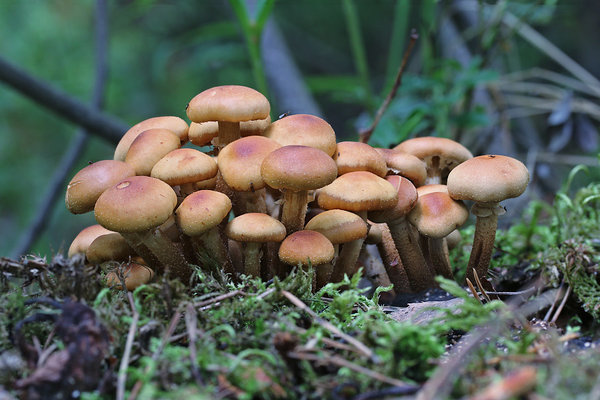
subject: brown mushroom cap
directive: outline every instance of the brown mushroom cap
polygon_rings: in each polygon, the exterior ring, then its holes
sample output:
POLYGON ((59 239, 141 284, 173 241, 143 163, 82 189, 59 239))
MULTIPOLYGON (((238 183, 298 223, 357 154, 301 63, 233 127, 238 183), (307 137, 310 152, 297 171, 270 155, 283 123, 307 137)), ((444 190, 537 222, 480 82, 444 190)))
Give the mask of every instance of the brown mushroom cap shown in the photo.
POLYGON ((193 98, 188 105, 187 110, 188 117, 194 122, 218 121, 235 122, 264 119, 269 115, 270 109, 270 104, 264 95, 257 91, 249 87, 234 85, 226 85, 210 88, 200 93, 193 98))
POLYGON ((398 199, 394 206, 390 208, 378 211, 377 210, 369 212, 369 218, 375 222, 382 223, 406 216, 416 205, 418 197, 417 190, 410 180, 401 176, 395 175, 390 175, 385 178, 394 188, 398 194, 398 199))
POLYGON ((67 187, 65 198, 65 203, 68 210, 75 215, 92 211, 98 198, 105 190, 126 178, 135 175, 135 169, 125 162, 112 160, 102 160, 89 165, 80 170, 71 180, 67 187))
POLYGON ((292 145, 285 146, 273 151, 265 157, 261 167, 261 174, 266 184, 275 189, 281 190, 286 189, 294 191, 313 190, 320 188, 334 181, 337 175, 337 166, 331 157, 321 150, 311 147, 305 146, 292 145))
POLYGON ((330 156, 333 156, 336 148, 336 138, 334 130, 329 123, 319 117, 307 114, 296 114, 284 117, 272 123, 264 132, 264 136, 271 138, 283 146, 294 145, 300 145, 312 147, 319 149, 323 151, 330 156))
POLYGON ((324 187, 319 191, 318 198, 318 203, 321 208, 326 209, 342 209, 356 212, 372 210, 380 210, 394 207, 398 199, 397 191, 389 182, 367 171, 356 171, 342 175, 330 184, 324 187))
POLYGON ((189 138, 190 142, 197 146, 205 146, 210 144, 212 139, 218 136, 219 131, 218 122, 216 121, 207 121, 201 123, 191 122, 189 129, 189 138))
POLYGON ((459 143, 453 140, 446 138, 428 136, 409 139, 401 143, 394 148, 395 151, 399 151, 411 154, 421 159, 426 161, 434 157, 440 157, 440 168, 450 168, 463 162, 473 157, 469 150, 459 143))
POLYGON ((188 124, 181 118, 173 116, 163 116, 159 117, 153 117, 140 122, 129 129, 123 136, 116 147, 114 155, 114 160, 125 161, 125 158, 131 144, 141 132, 151 129, 167 129, 171 131, 180 138, 181 143, 187 142, 188 138, 188 124))
POLYGON ((189 236, 198 236, 218 225, 229 213, 232 207, 231 200, 223 193, 210 190, 199 190, 187 196, 180 205, 175 212, 177 222, 183 233, 189 236))
MULTIPOLYGON (((135 262, 131 262, 123 267, 123 272, 125 279, 125 285, 127 290, 132 291, 138 287, 151 281, 154 275, 154 271, 148 266, 135 262)), ((109 286, 120 286, 120 282, 117 274, 114 270, 106 274, 106 284, 109 286)))
POLYGON ((529 172, 523 163, 513 158, 500 155, 484 155, 470 159, 453 169, 448 177, 448 192, 453 199, 462 200, 469 200, 484 203, 496 203, 506 199, 520 196, 525 190, 529 181, 529 172))
POLYGON ((231 239, 242 242, 280 242, 286 237, 286 230, 284 225, 276 219, 266 214, 258 213, 247 213, 236 217, 227 224, 225 231, 226 235, 231 239))
POLYGON ((89 246, 97 237, 111 233, 114 233, 114 231, 109 230, 98 224, 96 224, 87 227, 81 230, 76 236, 73 240, 68 250, 68 257, 72 257, 73 255, 82 253, 85 254, 89 246))
POLYGON ((349 141, 339 142, 333 157, 336 162, 338 169, 338 175, 342 175, 349 172, 356 171, 368 171, 373 173, 378 176, 383 177, 387 174, 387 167, 384 158, 372 147, 365 143, 349 141))
POLYGON ((271 123, 271 118, 269 114, 265 119, 259 120, 244 121, 240 122, 240 134, 242 137, 258 135, 264 135, 265 130, 269 127, 271 123))
POLYGON ((447 185, 441 184, 428 184, 430 185, 425 185, 421 186, 416 189, 419 196, 423 196, 427 194, 435 192, 439 192, 448 193, 448 190, 447 185))
POLYGON ((441 192, 432 192, 419 198, 415 207, 408 215, 408 219, 417 229, 423 235, 435 238, 443 238, 465 223, 469 214, 465 205, 460 201, 453 200, 448 194, 441 192))
POLYGON ((322 234, 316 231, 304 230, 300 230, 289 235, 281 244, 279 251, 279 257, 281 261, 287 264, 296 266, 297 264, 307 265, 308 261, 313 265, 318 265, 330 262, 334 256, 334 248, 331 242, 322 234))
POLYGON ((108 261, 126 261, 131 257, 137 256, 134 251, 121 234, 117 233, 109 233, 98 237, 91 243, 86 251, 86 259, 91 264, 99 264, 108 261))
POLYGON ((144 231, 160 225, 170 217, 177 203, 177 197, 171 186, 160 180, 145 176, 135 176, 126 179, 105 191, 99 198, 94 209, 96 220, 107 229, 122 233, 144 231))
POLYGON ((326 236, 333 244, 345 243, 366 237, 367 233, 367 225, 361 217, 354 213, 348 211, 337 209, 322 212, 315 216, 306 224, 305 229, 319 232, 326 236))
POLYGON ((162 158, 171 151, 179 148, 181 144, 178 136, 171 131, 164 129, 150 129, 139 134, 131 144, 125 158, 125 162, 130 165, 135 169, 137 175, 144 175, 149 176, 154 165, 162 158))
POLYGON ((387 174, 390 175, 400 175, 410 180, 417 187, 423 185, 426 179, 427 175, 426 165, 423 160, 411 154, 391 149, 375 148, 384 158, 388 169, 387 174))
POLYGON ((151 171, 151 176, 161 180, 173 186, 196 182, 215 177, 218 171, 217 164, 213 158, 195 149, 189 148, 180 148, 172 151, 167 154, 154 165, 151 171))
POLYGON ((262 189, 265 185, 261 173, 261 168, 264 158, 273 151, 281 147, 281 145, 271 139, 261 136, 249 136, 237 140, 225 146, 220 152, 218 158, 219 169, 227 185, 236 191, 242 191, 247 192, 262 189))

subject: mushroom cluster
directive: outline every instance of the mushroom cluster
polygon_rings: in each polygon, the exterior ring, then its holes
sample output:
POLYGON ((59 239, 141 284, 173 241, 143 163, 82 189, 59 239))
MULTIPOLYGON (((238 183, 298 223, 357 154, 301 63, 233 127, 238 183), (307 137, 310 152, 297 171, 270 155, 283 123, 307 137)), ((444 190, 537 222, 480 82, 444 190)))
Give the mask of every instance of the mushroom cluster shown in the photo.
POLYGON ((473 201, 472 213, 477 217, 474 244, 467 275, 485 278, 493 246, 497 217, 504 211, 498 202, 522 194, 529 180, 527 168, 515 159, 498 155, 474 157, 463 145, 448 139, 427 136, 407 140, 392 149, 374 148, 362 142, 337 142, 333 128, 321 118, 306 114, 289 115, 271 123, 269 101, 260 93, 248 87, 230 85, 211 88, 193 97, 186 110, 191 124, 175 116, 154 117, 140 122, 127 131, 116 147, 113 160, 98 161, 80 170, 68 184, 65 200, 68 210, 75 214, 93 212, 98 224, 84 229, 73 241, 68 254, 85 253, 88 263, 120 262, 126 264, 125 286, 130 290, 150 280, 156 274, 169 273, 188 283, 195 264, 212 273, 216 268, 235 277, 243 274, 268 279, 287 276, 292 267, 313 267, 315 290, 330 282, 338 282, 363 267, 375 285, 392 283, 396 292, 418 292, 435 286, 434 276, 454 277, 448 256, 448 242, 470 215, 463 201, 473 201))

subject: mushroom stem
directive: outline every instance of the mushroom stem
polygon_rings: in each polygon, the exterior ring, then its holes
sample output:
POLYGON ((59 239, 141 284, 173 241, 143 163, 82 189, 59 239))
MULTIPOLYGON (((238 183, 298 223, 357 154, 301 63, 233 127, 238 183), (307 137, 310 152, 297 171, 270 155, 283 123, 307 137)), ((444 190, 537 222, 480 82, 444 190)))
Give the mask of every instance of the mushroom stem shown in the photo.
POLYGON ((436 286, 433 276, 430 271, 425 260, 418 243, 411 231, 411 225, 407 222, 405 216, 392 221, 388 221, 388 225, 393 239, 410 282, 412 289, 418 292, 436 286))
POLYGON ((451 266, 449 262, 446 242, 444 238, 439 238, 429 237, 428 242, 429 254, 430 260, 436 274, 448 279, 453 279, 453 275, 451 266))
POLYGON ((436 184, 441 184, 441 174, 442 170, 440 166, 440 156, 433 156, 430 163, 427 164, 427 176, 424 185, 436 184))
POLYGON ((497 226, 497 218, 506 211, 497 203, 475 203, 470 211, 476 216, 476 225, 472 249, 468 264, 466 277, 473 282, 475 281, 473 270, 476 271, 486 290, 492 290, 491 283, 490 285, 486 278, 493 250, 497 226))
POLYGON ((244 244, 243 256, 244 254, 244 273, 249 276, 256 277, 260 277, 261 271, 262 245, 264 243, 256 242, 248 242, 244 244))
POLYGON ((326 264, 321 264, 313 267, 315 271, 315 278, 314 289, 319 290, 329 282, 331 281, 330 277, 332 273, 333 267, 331 263, 324 263, 326 264))
POLYGON ((218 137, 218 147, 222 148, 228 144, 240 138, 240 123, 236 122, 218 121, 219 132, 218 137))
POLYGON ((199 236, 192 237, 192 244, 199 259, 201 261, 203 256, 207 255, 213 259, 226 273, 234 273, 233 265, 223 238, 220 232, 219 226, 215 226, 199 236))
POLYGON ((184 198, 195 191, 194 183, 185 183, 180 185, 179 186, 179 195, 183 198, 184 198))
MULTIPOLYGON (((392 283, 390 278, 386 271, 383 261, 378 252, 376 245, 371 244, 363 246, 359 258, 359 263, 363 265, 364 269, 364 276, 370 281, 371 281, 374 287, 386 287, 391 285, 392 283)), ((387 291, 383 297, 390 301, 395 297, 396 293, 394 289, 387 291)))
POLYGON ((235 192, 234 195, 233 207, 234 215, 237 216, 248 213, 260 213, 267 214, 267 209, 265 199, 266 193, 265 188, 250 192, 235 192))
MULTIPOLYGON (((139 242, 144 245, 159 263, 155 270, 169 270, 173 272, 175 276, 179 277, 183 282, 187 282, 191 276, 192 272, 188 262, 185 258, 182 253, 166 235, 161 230, 159 227, 142 232, 137 232, 121 233, 131 246, 138 252, 139 242)), ((137 253, 150 263, 146 258, 148 254, 143 254, 137 253)))
MULTIPOLYGON (((336 261, 330 278, 331 282, 340 282, 343 278, 345 273, 350 277, 357 272, 357 263, 365 238, 360 238, 343 244, 336 261)), ((358 215, 366 222, 367 216, 367 211, 360 211, 355 213, 358 215)))
POLYGON ((408 293, 412 292, 408 276, 395 245, 389 228, 386 223, 381 224, 382 238, 381 242, 376 245, 381 257, 386 271, 391 282, 394 286, 395 291, 398 293, 408 293))
POLYGON ((294 191, 285 189, 287 190, 283 190, 283 200, 281 216, 281 221, 285 227, 288 235, 295 232, 303 229, 304 225, 304 221, 307 209, 307 190, 299 191, 294 191))

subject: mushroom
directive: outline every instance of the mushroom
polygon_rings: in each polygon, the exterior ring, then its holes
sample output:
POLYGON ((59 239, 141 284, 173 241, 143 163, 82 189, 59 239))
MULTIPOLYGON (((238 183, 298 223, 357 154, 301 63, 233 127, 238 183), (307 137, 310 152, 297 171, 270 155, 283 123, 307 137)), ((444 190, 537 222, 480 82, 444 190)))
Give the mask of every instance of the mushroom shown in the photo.
POLYGON ((475 202, 471 209, 472 214, 476 215, 476 226, 472 250, 467 269, 467 277, 474 282, 474 269, 484 284, 486 290, 492 286, 485 280, 492 254, 497 225, 497 218, 505 212, 504 208, 498 204, 503 200, 520 196, 525 190, 529 181, 529 173, 524 164, 513 158, 500 155, 482 155, 464 162, 451 171, 447 183, 449 195, 455 200, 469 200, 475 202))
POLYGON ((181 118, 173 116, 162 116, 160 117, 153 117, 140 122, 129 129, 120 140, 116 147, 114 154, 114 160, 125 161, 125 158, 131 144, 141 132, 151 129, 166 129, 174 133, 179 137, 181 144, 188 142, 188 124, 181 118))
POLYGON ((286 264, 294 266, 301 266, 305 268, 310 265, 314 268, 313 285, 313 289, 319 289, 328 283, 328 275, 331 270, 330 263, 334 255, 334 249, 332 243, 322 234, 315 231, 305 230, 301 230, 293 233, 284 239, 279 248, 279 259, 286 264))
POLYGON ((418 292, 435 286, 432 270, 430 271, 423 254, 419 245, 418 236, 406 219, 407 214, 414 208, 417 201, 417 193, 415 187, 408 179, 396 175, 386 176, 386 179, 394 188, 397 195, 397 200, 392 208, 381 211, 374 211, 369 213, 369 218, 375 222, 386 222, 390 230, 393 239, 410 282, 411 288, 418 292))
POLYGON ((452 169, 461 163, 473 157, 470 151, 459 143, 450 139, 438 137, 427 136, 409 139, 396 146, 394 150, 411 154, 426 162, 427 168, 427 178, 424 184, 436 184, 443 183, 442 180, 452 169))
POLYGON ((115 232, 99 236, 91 243, 86 251, 86 258, 89 264, 96 265, 109 261, 127 261, 137 255, 121 234, 115 232))
POLYGON ((384 267, 391 282, 394 286, 396 293, 407 293, 412 292, 409 279, 404 266, 402 262, 398 251, 393 240, 389 227, 386 223, 375 223, 371 222, 371 228, 369 234, 375 227, 379 227, 381 238, 376 244, 377 249, 381 257, 384 267))
MULTIPOLYGON (((322 212, 310 219, 304 228, 307 230, 313 230, 322 233, 334 246, 334 260, 339 253, 339 245, 356 241, 357 240, 364 240, 368 233, 367 225, 363 219, 357 214, 347 211, 339 209, 335 209, 322 212)), ((326 278, 330 281, 330 276, 326 278)))
POLYGON ((104 191, 126 178, 135 175, 135 170, 129 165, 122 161, 108 160, 102 160, 89 165, 78 171, 68 184, 65 196, 65 203, 67 208, 71 213, 76 214, 86 213, 92 211, 98 198, 104 191))
POLYGON ((248 212, 266 213, 265 194, 265 183, 261 175, 262 162, 269 153, 281 147, 277 142, 262 136, 249 136, 237 140, 224 147, 218 155, 218 166, 224 181, 234 192, 233 206, 235 215, 239 215, 248 212))
POLYGON ((380 148, 374 148, 384 157, 388 170, 386 175, 400 175, 410 180, 416 188, 423 185, 427 177, 427 171, 425 162, 414 155, 396 150, 380 148))
POLYGON ((339 142, 333 157, 338 167, 338 175, 342 175, 349 172, 356 171, 369 171, 380 177, 384 177, 387 172, 386 164, 384 158, 373 148, 369 144, 358 142, 346 141, 344 142, 339 142))
POLYGON ((244 273, 251 276, 257 277, 261 276, 260 266, 261 262, 261 249, 263 244, 269 242, 280 242, 286 237, 286 230, 283 224, 275 218, 263 213, 248 213, 236 217, 228 223, 225 229, 226 235, 231 239, 243 243, 244 273))
POLYGON ((187 196, 175 211, 175 216, 177 223, 184 234, 191 238, 192 244, 201 262, 204 255, 208 255, 214 258, 226 273, 233 273, 233 265, 228 253, 226 238, 222 234, 219 224, 228 216, 231 209, 231 201, 227 196, 220 192, 209 190, 199 190, 187 196))
POLYGON ((420 197, 419 195, 416 206, 408 213, 408 220, 416 227, 420 234, 428 238, 428 254, 435 273, 449 279, 453 279, 452 269, 447 254, 447 247, 443 239, 457 228, 465 223, 469 214, 465 205, 460 201, 453 200, 447 193, 441 192, 433 192, 420 197))
POLYGON ((150 129, 139 134, 131 144, 125 158, 125 162, 133 167, 137 175, 142 175, 149 176, 154 165, 167 154, 173 150, 178 149, 181 145, 179 137, 171 131, 164 129, 150 129))
POLYGON ((212 87, 200 93, 191 100, 187 107, 187 115, 193 122, 200 123, 210 121, 218 121, 219 130, 217 147, 221 148, 240 138, 240 121, 263 120, 269 115, 270 109, 269 102, 263 94, 249 87, 234 85, 212 87))
POLYGON ((166 269, 171 271, 185 282, 191 275, 191 268, 181 252, 159 227, 169 219, 177 203, 177 198, 175 193, 169 185, 157 179, 145 176, 133 176, 108 189, 99 197, 94 209, 96 219, 99 224, 110 230, 121 233, 135 252, 146 260, 153 269, 158 270, 166 269))
MULTIPOLYGON (((139 258, 135 261, 129 262, 119 267, 121 270, 124 277, 125 287, 128 291, 132 291, 142 285, 151 281, 154 275, 153 270, 145 264, 141 258, 139 258)), ((106 278, 106 284, 110 287, 114 286, 122 289, 121 283, 118 276, 117 272, 114 270, 107 273, 106 278)))
POLYGON ((111 233, 114 233, 114 231, 109 230, 98 224, 96 224, 87 227, 81 230, 76 236, 73 240, 68 250, 68 258, 72 257, 77 254, 85 254, 89 246, 97 237, 111 233))
POLYGON ((153 166, 150 176, 161 180, 173 187, 179 187, 180 200, 196 190, 195 183, 204 180, 216 178, 218 167, 214 159, 207 155, 195 149, 189 148, 179 148, 168 153, 153 166))
POLYGON ((281 214, 281 221, 286 227, 288 234, 303 229, 307 206, 308 191, 320 188, 334 181, 337 175, 337 166, 331 157, 321 150, 305 146, 291 145, 282 147, 273 151, 265 157, 261 167, 261 174, 265 183, 272 188, 282 191, 283 199, 281 214))
POLYGON ((334 155, 336 148, 336 138, 335 133, 331 125, 324 120, 316 116, 307 114, 296 114, 289 115, 274 122, 265 130, 264 135, 279 143, 283 146, 296 145, 308 146, 319 149, 323 151, 330 156, 334 155))
MULTIPOLYGON (((319 192, 317 200, 320 207, 327 210, 336 209, 351 211, 359 215, 367 223, 367 211, 387 209, 394 206, 398 199, 396 191, 390 183, 368 171, 354 171, 342 175, 330 184, 322 188, 319 192)), ((356 272, 356 264, 364 239, 364 237, 345 244, 335 264, 331 279, 334 283, 342 280, 344 274, 351 275, 356 272)))

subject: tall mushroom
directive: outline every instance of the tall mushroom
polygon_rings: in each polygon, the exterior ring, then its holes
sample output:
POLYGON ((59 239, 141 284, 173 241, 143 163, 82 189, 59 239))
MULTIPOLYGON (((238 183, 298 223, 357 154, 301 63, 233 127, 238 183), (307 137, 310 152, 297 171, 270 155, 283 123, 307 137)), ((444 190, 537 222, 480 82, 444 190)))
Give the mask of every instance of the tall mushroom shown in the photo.
POLYGON ((196 95, 189 103, 186 111, 188 116, 193 122, 200 123, 210 121, 218 121, 219 130, 217 147, 221 148, 240 138, 240 121, 262 120, 268 117, 270 110, 270 104, 264 95, 249 87, 234 85, 226 85, 210 88, 196 95))
POLYGON ((265 183, 272 188, 283 192, 283 201, 281 213, 281 221, 286 227, 288 234, 300 230, 304 227, 304 223, 307 207, 307 202, 308 191, 320 188, 334 181, 337 174, 337 167, 333 159, 321 150, 305 146, 291 145, 282 147, 272 152, 265 157, 261 167, 261 174, 265 183))
POLYGON ((486 286, 485 290, 491 288, 489 282, 485 279, 491 258, 495 239, 497 224, 497 218, 505 212, 504 208, 498 204, 503 200, 520 196, 525 190, 529 181, 529 173, 524 164, 513 158, 500 155, 482 155, 466 161, 455 168, 449 173, 447 185, 449 194, 453 199, 462 200, 469 200, 475 202, 470 211, 476 216, 476 225, 473 246, 467 269, 467 276, 472 282, 474 278, 474 269, 486 286))

